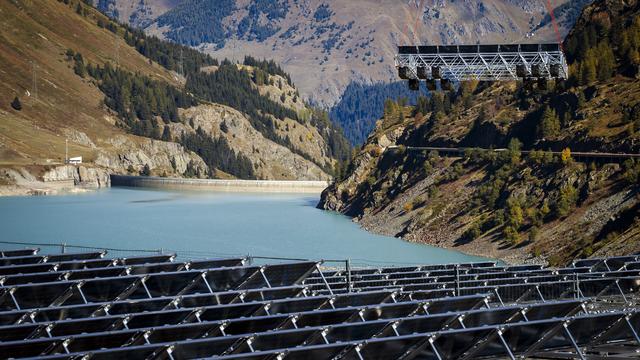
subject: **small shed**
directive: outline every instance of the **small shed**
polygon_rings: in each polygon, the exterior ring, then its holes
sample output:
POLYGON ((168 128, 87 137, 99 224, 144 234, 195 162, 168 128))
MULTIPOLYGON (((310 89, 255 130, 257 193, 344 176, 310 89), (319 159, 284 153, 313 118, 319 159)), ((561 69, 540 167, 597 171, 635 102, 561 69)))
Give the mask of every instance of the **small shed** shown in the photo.
POLYGON ((82 164, 82 158, 81 156, 79 157, 73 157, 69 158, 68 163, 74 165, 82 164))

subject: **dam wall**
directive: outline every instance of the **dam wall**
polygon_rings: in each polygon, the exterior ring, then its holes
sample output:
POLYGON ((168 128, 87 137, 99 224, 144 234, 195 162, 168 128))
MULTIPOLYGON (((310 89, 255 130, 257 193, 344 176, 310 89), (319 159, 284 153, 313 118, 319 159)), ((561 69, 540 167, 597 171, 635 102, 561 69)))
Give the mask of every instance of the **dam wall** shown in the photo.
POLYGON ((190 179, 117 175, 111 175, 111 186, 141 187, 163 189, 186 190, 202 190, 234 192, 260 192, 301 193, 307 193, 320 194, 330 183, 326 181, 299 181, 277 180, 243 180, 203 179, 190 179))

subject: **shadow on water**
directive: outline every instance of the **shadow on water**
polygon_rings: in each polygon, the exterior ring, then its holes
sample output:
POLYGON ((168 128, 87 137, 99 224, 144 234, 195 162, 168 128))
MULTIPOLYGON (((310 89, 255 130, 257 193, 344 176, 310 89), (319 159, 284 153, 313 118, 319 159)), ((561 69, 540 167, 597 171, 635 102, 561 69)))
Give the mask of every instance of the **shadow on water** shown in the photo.
POLYGON ((318 204, 319 203, 319 199, 310 197, 304 199, 303 202, 302 206, 308 207, 309 206, 316 208, 318 204))
POLYGON ((168 198, 151 199, 139 200, 133 200, 129 202, 131 203, 153 203, 168 202, 177 200, 177 197, 172 197, 168 198))

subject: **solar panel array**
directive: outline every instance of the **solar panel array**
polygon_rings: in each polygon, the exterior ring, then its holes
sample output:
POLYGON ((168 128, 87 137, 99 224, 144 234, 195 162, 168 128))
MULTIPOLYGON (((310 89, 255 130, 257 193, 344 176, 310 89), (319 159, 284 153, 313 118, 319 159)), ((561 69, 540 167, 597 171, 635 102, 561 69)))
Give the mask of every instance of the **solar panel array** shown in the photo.
POLYGON ((578 261, 565 268, 553 269, 535 265, 517 266, 500 266, 492 262, 483 263, 346 270, 322 270, 321 262, 307 261, 256 266, 245 258, 236 258, 181 262, 172 255, 163 255, 110 259, 102 252, 49 255, 37 255, 37 249, 0 251, 0 358, 90 359, 195 359, 206 358, 235 359, 448 359, 533 357, 538 358, 627 358, 640 355, 640 314, 635 303, 640 286, 640 258, 634 256, 578 261))

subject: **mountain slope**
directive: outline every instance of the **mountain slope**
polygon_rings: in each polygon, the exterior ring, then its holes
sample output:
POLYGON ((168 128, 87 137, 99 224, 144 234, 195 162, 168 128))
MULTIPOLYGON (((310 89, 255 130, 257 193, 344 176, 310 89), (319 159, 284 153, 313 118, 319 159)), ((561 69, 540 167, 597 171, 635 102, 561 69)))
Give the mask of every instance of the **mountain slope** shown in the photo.
MULTIPOLYGON (((220 105, 198 98, 185 92, 186 75, 200 73, 200 67, 210 60, 184 49, 137 34, 111 21, 96 10, 79 1, 66 2, 50 0, 36 2, 13 0, 0 3, 0 99, 0 185, 20 183, 28 187, 50 188, 42 179, 71 180, 103 186, 108 184, 107 173, 148 172, 157 175, 186 176, 230 176, 216 166, 222 160, 205 156, 203 148, 190 147, 175 134, 163 134, 163 128, 179 124, 191 126, 183 114, 214 109, 220 105), (63 166, 66 139, 70 156, 83 156, 84 164, 79 168, 63 166), (124 98, 121 92, 127 88, 135 90, 141 80, 145 85, 141 99, 129 91, 124 98), (132 101, 123 108, 117 107, 121 100, 132 101), (184 64, 176 61, 184 50, 184 64), (12 105, 16 96, 20 104, 19 109, 12 105), (100 173, 92 178, 83 169, 91 169, 91 174, 100 173), (187 110, 188 104, 199 104, 197 108, 187 110), (151 107, 145 110, 142 106, 146 103, 151 107)), ((284 100, 279 107, 290 109, 298 125, 296 132, 287 130, 286 123, 294 120, 284 117, 272 119, 274 124, 282 123, 279 138, 300 138, 303 132, 309 141, 290 141, 281 147, 282 156, 277 171, 256 168, 266 159, 255 152, 237 148, 232 140, 222 140, 208 135, 204 138, 206 148, 218 143, 217 152, 230 147, 237 160, 246 158, 256 177, 272 179, 328 179, 336 160, 340 135, 330 126, 301 115, 313 111, 300 101, 296 104, 292 100, 297 90, 292 87, 283 87, 288 94, 279 94, 285 90, 251 82, 250 67, 236 74, 248 78, 250 95, 257 99, 283 96, 284 100)), ((260 137, 264 149, 279 146, 261 132, 254 130, 260 137)), ((218 124, 220 114, 212 112, 201 120, 208 124, 218 124)), ((230 108, 243 121, 255 125, 250 116, 230 108)), ((281 76, 264 71, 264 76, 285 80, 281 76)))
POLYGON ((384 116, 343 177, 324 192, 319 207, 348 214, 369 230, 407 239, 516 262, 531 260, 562 264, 573 258, 636 253, 640 250, 640 162, 630 160, 607 164, 574 160, 570 151, 638 153, 640 148, 640 84, 637 80, 640 43, 640 4, 636 1, 626 2, 599 0, 586 8, 565 43, 571 63, 571 81, 552 90, 528 90, 515 83, 478 84, 465 82, 457 92, 435 93, 431 99, 419 99, 416 108, 388 102, 384 116), (463 156, 444 157, 436 151, 426 152, 410 148, 415 146, 468 147, 463 156), (491 148, 507 148, 496 153, 491 148), (525 155, 522 150, 536 150, 525 155))
MULTIPOLYGON (((203 49, 217 57, 240 58, 246 54, 274 59, 284 65, 300 89, 303 97, 324 106, 330 106, 339 101, 344 90, 351 81, 367 83, 396 80, 393 58, 397 45, 417 42, 446 44, 508 42, 518 41, 541 42, 556 41, 544 1, 512 0, 475 0, 455 1, 433 0, 425 1, 422 11, 417 10, 418 1, 372 0, 295 0, 262 1, 236 0, 212 1, 188 0, 176 1, 126 0, 101 0, 103 10, 116 9, 121 20, 144 28, 149 33, 203 49)), ((565 34, 575 21, 576 15, 589 0, 563 0, 554 2, 561 32, 565 34)))

